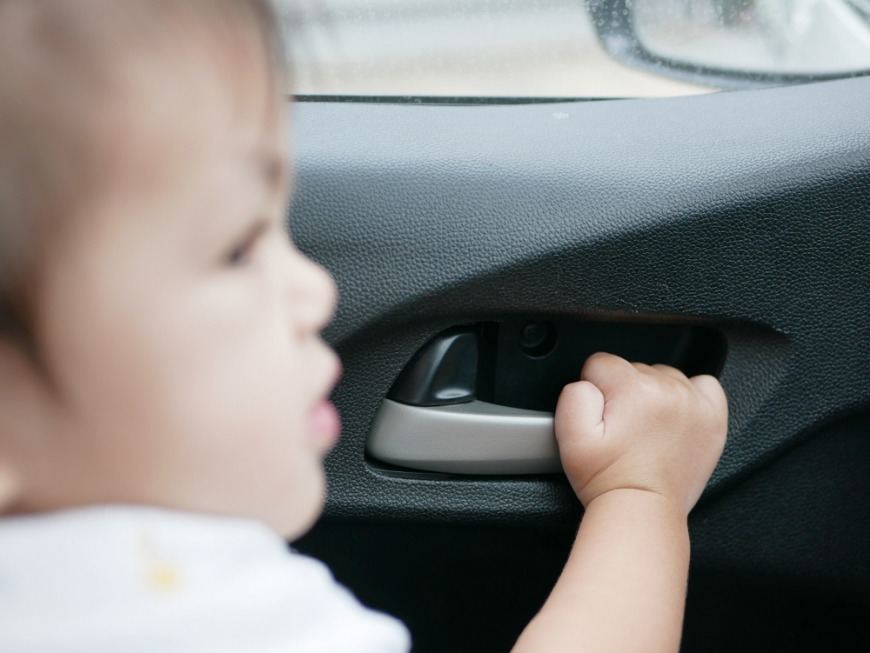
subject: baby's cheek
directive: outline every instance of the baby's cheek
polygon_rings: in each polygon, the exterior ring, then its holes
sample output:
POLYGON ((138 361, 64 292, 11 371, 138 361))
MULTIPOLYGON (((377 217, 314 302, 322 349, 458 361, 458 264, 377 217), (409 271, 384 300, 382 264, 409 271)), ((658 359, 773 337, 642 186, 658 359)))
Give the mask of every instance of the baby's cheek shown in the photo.
POLYGON ((268 303, 257 308, 246 293, 235 295, 230 287, 221 298, 205 294, 196 301, 165 304, 149 325, 140 324, 137 338, 131 340, 127 372, 136 378, 136 411, 140 416, 136 435, 146 440, 152 449, 138 454, 153 461, 163 486, 155 491, 168 493, 164 500, 188 507, 222 510, 264 518, 263 511, 277 510, 282 516, 305 513, 321 503, 322 472, 306 447, 304 432, 305 414, 305 362, 297 354, 289 334, 273 314, 274 307, 268 303), (299 504, 283 505, 284 497, 299 497, 299 504))

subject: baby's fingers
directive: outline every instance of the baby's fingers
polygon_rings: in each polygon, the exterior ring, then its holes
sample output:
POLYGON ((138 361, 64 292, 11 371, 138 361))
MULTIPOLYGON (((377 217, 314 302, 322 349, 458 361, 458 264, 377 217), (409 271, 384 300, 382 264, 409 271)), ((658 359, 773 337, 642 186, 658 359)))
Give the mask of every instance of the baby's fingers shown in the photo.
POLYGON ((624 359, 608 353, 599 352, 590 356, 584 364, 581 374, 581 380, 591 382, 608 399, 618 392, 620 388, 625 386, 629 379, 636 377, 638 370, 630 363, 624 359))

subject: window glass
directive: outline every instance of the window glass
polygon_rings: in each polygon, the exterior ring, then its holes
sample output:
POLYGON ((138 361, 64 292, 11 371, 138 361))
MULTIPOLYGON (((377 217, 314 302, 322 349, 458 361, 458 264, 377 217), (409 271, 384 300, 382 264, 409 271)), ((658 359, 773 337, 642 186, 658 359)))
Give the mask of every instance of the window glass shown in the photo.
POLYGON ((295 70, 294 93, 310 95, 562 97, 594 98, 684 95, 738 87, 751 81, 774 84, 800 81, 780 74, 862 72, 870 68, 870 0, 275 0, 287 25, 289 47, 295 70))

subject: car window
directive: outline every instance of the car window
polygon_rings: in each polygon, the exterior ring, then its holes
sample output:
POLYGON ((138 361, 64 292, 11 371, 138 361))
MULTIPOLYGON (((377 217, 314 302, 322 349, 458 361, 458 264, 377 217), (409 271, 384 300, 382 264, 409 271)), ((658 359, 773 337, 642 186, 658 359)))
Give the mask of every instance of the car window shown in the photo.
POLYGON ((862 73, 870 69, 870 0, 547 0, 275 0, 292 36, 287 40, 295 71, 294 90, 299 95, 427 96, 542 98, 552 97, 597 98, 686 95, 735 88, 786 83, 862 73))

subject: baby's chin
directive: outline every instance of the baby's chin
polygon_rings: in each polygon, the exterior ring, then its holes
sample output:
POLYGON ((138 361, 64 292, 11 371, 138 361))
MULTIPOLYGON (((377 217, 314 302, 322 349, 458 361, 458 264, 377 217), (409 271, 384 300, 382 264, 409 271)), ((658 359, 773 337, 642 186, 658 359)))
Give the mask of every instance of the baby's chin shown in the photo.
POLYGON ((275 501, 282 503, 285 509, 279 514, 274 515, 267 523, 274 531, 289 541, 295 540, 301 537, 311 529, 321 515, 325 504, 326 492, 326 483, 325 476, 322 466, 318 466, 316 484, 311 483, 302 490, 298 489, 293 493, 291 501, 275 501))

